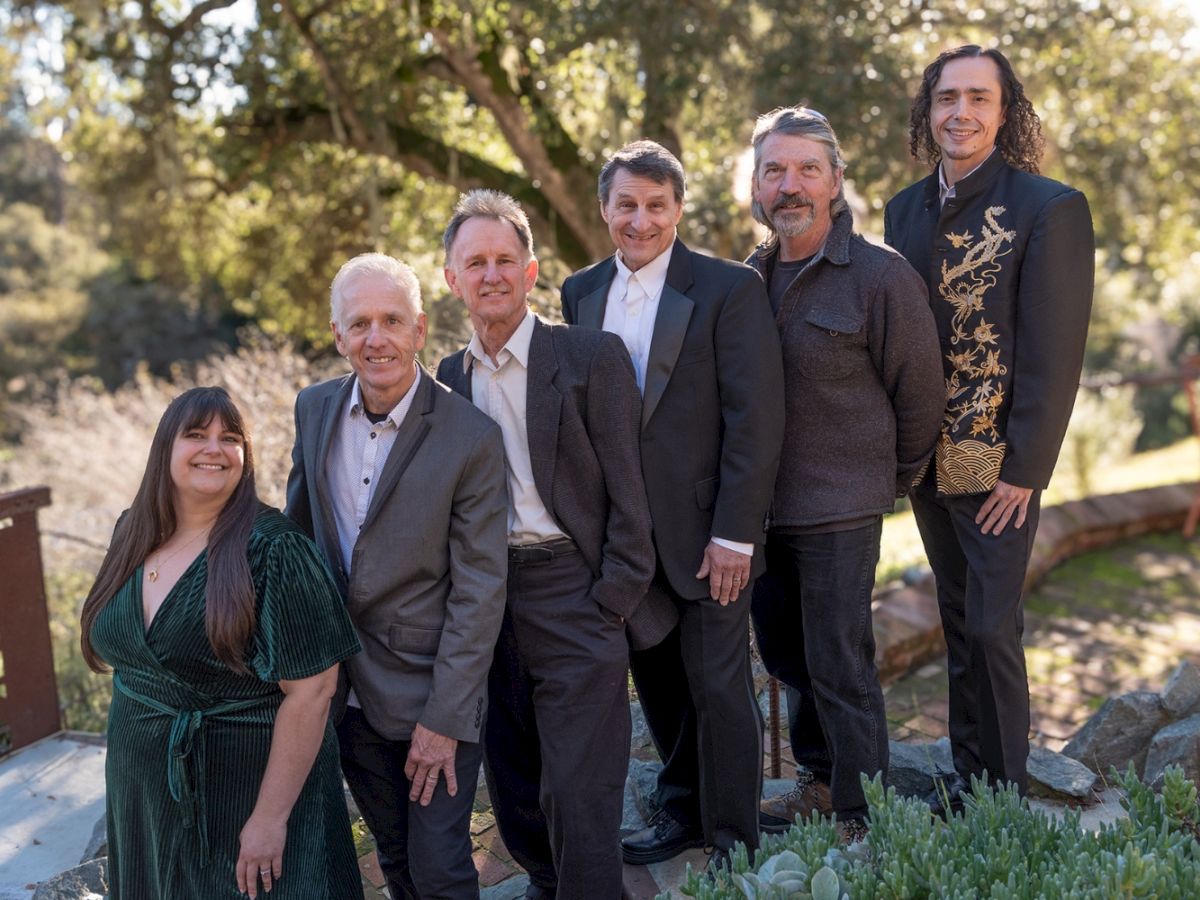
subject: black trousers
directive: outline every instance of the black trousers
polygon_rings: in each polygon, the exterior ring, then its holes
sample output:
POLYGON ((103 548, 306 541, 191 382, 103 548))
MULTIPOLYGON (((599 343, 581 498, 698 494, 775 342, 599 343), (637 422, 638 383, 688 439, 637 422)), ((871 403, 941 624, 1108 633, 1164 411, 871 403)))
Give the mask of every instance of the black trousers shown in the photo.
POLYGON ((410 783, 403 770, 411 742, 387 740, 371 727, 361 709, 349 706, 337 727, 343 773, 358 807, 376 842, 379 863, 393 900, 479 900, 478 875, 471 856, 470 822, 482 756, 480 743, 458 742, 455 759, 457 794, 451 798, 442 776, 428 807, 408 800, 410 783))
POLYGON ((765 668, 790 689, 787 696, 792 753, 797 763, 831 786, 832 805, 840 820, 865 817, 867 810, 859 776, 887 771, 888 739, 883 697, 874 660, 875 644, 872 628, 871 601, 880 546, 881 518, 870 525, 846 531, 799 535, 770 532, 766 546, 767 571, 755 584, 752 608, 756 637, 765 668))
POLYGON ((761 793, 763 760, 763 719, 755 698, 749 653, 750 589, 744 589, 738 599, 724 606, 710 599, 685 600, 673 592, 660 571, 657 584, 676 601, 681 620, 663 642, 649 649, 631 652, 631 668, 647 723, 664 766, 658 778, 657 804, 685 826, 702 828, 706 843, 728 850, 739 840, 752 849, 758 846, 758 804, 761 793))
POLYGON ((593 577, 581 555, 576 552, 539 563, 509 563, 508 601, 489 679, 489 707, 485 727, 485 772, 499 831, 511 855, 529 874, 532 882, 562 900, 617 900, 621 897, 622 867, 619 851, 619 834, 630 749, 631 726, 627 680, 628 650, 622 619, 597 604, 590 595, 593 577))
POLYGON ((1021 639, 1023 632, 1023 586, 1039 517, 1040 492, 1033 492, 1024 526, 1018 530, 1011 521, 999 536, 984 535, 974 520, 988 493, 938 497, 930 474, 913 492, 910 498, 929 562, 936 578, 938 603, 948 650, 949 730, 955 768, 964 777, 986 773, 990 779, 1012 782, 1023 794, 1027 787, 1028 738, 1030 723, 1028 682, 1021 639))

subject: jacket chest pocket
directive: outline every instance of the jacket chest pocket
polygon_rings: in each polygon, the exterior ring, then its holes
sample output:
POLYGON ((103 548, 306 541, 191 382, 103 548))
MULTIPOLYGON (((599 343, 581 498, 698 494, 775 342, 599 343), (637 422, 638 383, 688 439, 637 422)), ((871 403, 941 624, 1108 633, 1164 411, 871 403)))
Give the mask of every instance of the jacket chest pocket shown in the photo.
POLYGON ((796 357, 802 376, 815 380, 834 380, 844 378, 852 374, 860 363, 865 342, 864 327, 865 316, 826 309, 816 308, 809 311, 802 322, 797 325, 796 357))

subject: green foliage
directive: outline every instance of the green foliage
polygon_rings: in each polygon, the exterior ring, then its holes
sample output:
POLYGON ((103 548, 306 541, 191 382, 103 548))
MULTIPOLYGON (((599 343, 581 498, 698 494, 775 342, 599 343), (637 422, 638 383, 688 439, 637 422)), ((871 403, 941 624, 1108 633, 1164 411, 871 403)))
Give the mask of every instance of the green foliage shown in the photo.
POLYGON ((1160 794, 1140 782, 1132 769, 1113 780, 1125 791, 1128 816, 1103 826, 1095 833, 1082 829, 1078 813, 1068 809, 1060 820, 1033 809, 1011 788, 993 792, 977 782, 963 812, 944 822, 932 818, 924 804, 914 798, 901 798, 878 779, 864 781, 872 825, 866 841, 847 850, 838 846, 835 826, 818 818, 795 825, 786 835, 764 836, 755 867, 748 866, 743 848, 731 871, 711 881, 689 869, 682 892, 699 900, 775 900, 779 898, 963 898, 1097 898, 1131 897, 1191 898, 1200 890, 1200 811, 1196 789, 1176 767, 1168 770, 1160 794))

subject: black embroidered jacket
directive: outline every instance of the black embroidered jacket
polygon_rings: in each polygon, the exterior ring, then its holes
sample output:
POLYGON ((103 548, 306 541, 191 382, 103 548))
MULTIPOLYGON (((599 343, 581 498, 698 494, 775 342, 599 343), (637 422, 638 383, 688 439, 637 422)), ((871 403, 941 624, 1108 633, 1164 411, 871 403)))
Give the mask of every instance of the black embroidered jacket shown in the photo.
POLYGON ((935 455, 938 492, 946 495, 990 491, 999 479, 1017 486, 1043 489, 1049 482, 1073 408, 1083 357, 1094 282, 1094 238, 1088 203, 1082 193, 1056 181, 1012 168, 996 151, 981 167, 955 184, 955 196, 939 207, 938 171, 894 196, 885 210, 885 241, 902 253, 927 282, 941 345, 947 404, 935 455))

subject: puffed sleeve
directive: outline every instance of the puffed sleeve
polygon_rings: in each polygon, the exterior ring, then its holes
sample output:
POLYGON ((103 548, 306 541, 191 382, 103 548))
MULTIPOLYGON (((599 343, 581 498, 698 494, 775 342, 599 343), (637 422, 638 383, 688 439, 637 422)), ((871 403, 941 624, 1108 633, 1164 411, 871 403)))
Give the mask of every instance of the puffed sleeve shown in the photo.
POLYGON ((297 530, 273 535, 250 554, 252 571, 258 592, 258 615, 250 663, 255 674, 264 681, 297 680, 315 675, 359 652, 361 647, 343 602, 315 545, 297 530))

